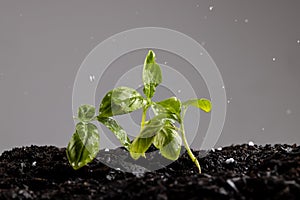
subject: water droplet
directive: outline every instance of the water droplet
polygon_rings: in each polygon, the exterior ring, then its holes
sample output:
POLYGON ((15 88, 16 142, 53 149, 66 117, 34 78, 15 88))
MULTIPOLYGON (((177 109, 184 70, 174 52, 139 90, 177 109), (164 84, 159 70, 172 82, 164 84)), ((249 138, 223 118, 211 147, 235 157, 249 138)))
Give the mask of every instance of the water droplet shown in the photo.
POLYGON ((293 112, 289 109, 286 110, 286 115, 289 115, 293 112))
MULTIPOLYGON (((107 96, 110 97, 111 95, 111 93, 108 93, 107 96)), ((101 103, 101 105, 102 105, 102 104, 101 103)))
POLYGON ((108 176, 107 174, 106 179, 110 181, 111 180, 113 180, 113 176, 109 175, 108 176))
POLYGON ((117 171, 121 171, 121 169, 120 168, 116 168, 117 171))
POLYGON ((165 61, 164 63, 166 66, 168 62, 165 61))
POLYGON ((247 23, 250 21, 247 19, 244 20, 246 24, 247 23))
POLYGON ((197 4, 196 7, 199 7, 199 4, 197 4))
POLYGON ((37 163, 35 160, 32 164, 32 166, 36 166, 36 162, 37 163))
POLYGON ((222 89, 225 89, 225 86, 222 86, 222 89))
POLYGON ((109 152, 109 149, 107 148, 106 147, 104 151, 106 152, 109 152))
POLYGON ((176 92, 181 93, 181 90, 180 89, 176 92))
POLYGON ((74 167, 75 165, 74 161, 71 165, 74 167))
POLYGON ((273 56, 272 61, 276 61, 276 58, 274 57, 273 56))
POLYGON ((203 54, 201 51, 200 53, 201 57, 203 54))
POLYGON ((265 130, 264 126, 262 129, 261 127, 261 131, 264 131, 265 130))
POLYGON ((21 13, 18 15, 21 17, 24 15, 21 13))
POLYGON ((231 99, 228 99, 227 102, 228 104, 231 103, 231 99))
POLYGON ((211 11, 215 8, 213 6, 209 6, 209 10, 211 11))
POLYGON ((232 158, 230 158, 226 160, 225 163, 227 164, 234 163, 236 161, 232 158))
POLYGON ((234 22, 238 22, 238 19, 235 19, 234 22))
POLYGON ((300 44, 300 40, 297 40, 297 44, 300 44))
POLYGON ((254 146, 254 145, 253 141, 249 141, 248 145, 250 146, 254 146))
POLYGON ((204 41, 200 43, 202 44, 200 45, 205 46, 206 43, 204 41))
POLYGON ((217 150, 220 151, 222 150, 222 147, 218 147, 217 150))
POLYGON ((215 152, 215 149, 213 148, 210 149, 212 150, 210 151, 215 152))
POLYGON ((89 78, 90 82, 93 82, 95 80, 95 76, 94 75, 90 75, 89 78))

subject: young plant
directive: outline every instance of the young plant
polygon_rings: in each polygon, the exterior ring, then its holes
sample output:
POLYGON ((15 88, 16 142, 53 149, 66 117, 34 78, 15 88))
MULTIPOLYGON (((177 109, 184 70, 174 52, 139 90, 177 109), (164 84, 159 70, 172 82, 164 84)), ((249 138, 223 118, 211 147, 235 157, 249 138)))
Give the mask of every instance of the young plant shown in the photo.
POLYGON ((171 97, 159 102, 152 101, 156 88, 162 81, 162 75, 160 67, 155 61, 155 56, 154 52, 150 50, 145 59, 142 77, 144 85, 143 92, 145 97, 134 89, 126 87, 118 87, 108 92, 104 97, 100 105, 98 116, 95 116, 95 107, 90 105, 83 105, 79 107, 77 120, 79 120, 76 126, 75 131, 68 145, 66 152, 69 162, 74 169, 78 169, 90 162, 94 159, 99 151, 99 135, 97 127, 91 122, 97 120, 109 129, 118 139, 123 146, 129 151, 132 158, 137 159, 141 157, 145 157, 145 153, 152 144, 158 149, 163 157, 172 160, 177 160, 180 154, 182 143, 183 142, 188 154, 197 167, 201 174, 201 169, 198 161, 192 152, 186 139, 184 124, 184 118, 188 107, 193 106, 209 113, 211 109, 211 102, 206 99, 191 99, 182 103, 177 97, 171 97), (127 114, 142 108, 142 116, 139 135, 131 142, 126 132, 117 122, 112 116, 127 114), (152 119, 147 120, 146 116, 148 109, 152 109, 155 115, 152 119), (179 123, 179 127, 175 126, 179 123))

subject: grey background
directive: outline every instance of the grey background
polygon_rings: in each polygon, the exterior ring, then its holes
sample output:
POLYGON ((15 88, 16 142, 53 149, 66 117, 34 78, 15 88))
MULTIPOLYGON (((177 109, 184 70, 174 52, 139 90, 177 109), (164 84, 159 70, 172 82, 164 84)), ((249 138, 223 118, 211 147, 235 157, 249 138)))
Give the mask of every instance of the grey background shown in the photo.
MULTIPOLYGON (((66 0, 62 1, 0 0, 0 148, 0 152, 18 146, 34 144, 53 144, 61 147, 66 146, 73 132, 74 124, 72 117, 72 88, 77 71, 87 54, 99 43, 114 34, 136 27, 153 26, 169 28, 185 33, 202 44, 215 61, 223 77, 228 98, 227 117, 223 131, 216 146, 221 146, 252 141, 259 144, 272 143, 299 143, 300 101, 300 40, 300 1, 296 0, 277 1, 273 0, 256 1, 236 0, 194 0, 142 1, 138 0, 122 1, 84 1, 66 0)), ((140 64, 140 53, 136 53, 136 59, 133 53, 132 66, 140 64)), ((163 62, 167 53, 158 55, 158 61, 163 62)), ((196 149, 199 142, 196 138, 192 145, 196 149)))

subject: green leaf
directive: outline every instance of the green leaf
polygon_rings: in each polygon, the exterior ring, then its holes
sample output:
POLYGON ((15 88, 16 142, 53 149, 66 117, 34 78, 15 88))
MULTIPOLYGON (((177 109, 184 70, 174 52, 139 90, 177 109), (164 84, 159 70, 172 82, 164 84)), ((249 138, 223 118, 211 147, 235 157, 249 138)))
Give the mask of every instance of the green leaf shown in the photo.
POLYGON ((169 119, 167 115, 163 114, 161 114, 156 116, 150 120, 146 123, 143 129, 137 137, 135 138, 130 147, 130 153, 132 158, 137 159, 141 156, 145 157, 145 153, 147 150, 151 145, 155 136, 164 126, 168 119, 169 119))
POLYGON ((131 88, 125 87, 119 87, 112 90, 106 94, 102 101, 100 105, 99 112, 99 116, 102 117, 110 117, 112 116, 125 114, 139 109, 143 107, 147 102, 137 91, 131 88))
POLYGON ((206 112, 210 112, 212 107, 211 102, 209 100, 202 98, 200 99, 191 99, 183 103, 183 104, 185 107, 192 106, 196 107, 206 112))
POLYGON ((93 120, 93 118, 95 114, 95 107, 91 105, 81 105, 78 109, 78 119, 83 122, 91 122, 89 121, 93 120))
POLYGON ((154 138, 154 139, 153 143, 155 147, 159 149, 161 153, 161 155, 168 159, 173 160, 177 160, 180 154, 182 141, 181 138, 174 128, 167 127, 165 126, 154 138))
POLYGON ((92 161, 96 156, 99 151, 99 136, 97 128, 94 124, 90 123, 86 123, 80 122, 76 125, 76 130, 68 144, 66 151, 67 157, 72 167, 76 170, 84 166, 88 163, 92 161))
POLYGON ((181 121, 180 112, 181 114, 181 103, 179 99, 175 97, 170 97, 172 98, 169 98, 160 102, 154 103, 152 106, 153 112, 154 110, 155 115, 162 114, 166 114, 170 116, 175 116, 175 118, 174 119, 180 123, 181 121), (171 115, 172 114, 174 115, 171 115))
POLYGON ((122 145, 128 150, 131 143, 130 140, 127 135, 126 131, 112 118, 102 118, 98 116, 98 121, 102 123, 104 125, 111 131, 112 131, 119 140, 122 145))
POLYGON ((150 50, 147 55, 145 60, 144 65, 142 77, 143 79, 144 87, 143 91, 147 98, 152 98, 155 92, 156 88, 162 81, 162 75, 160 67, 155 61, 155 55, 153 51, 151 50, 150 50))

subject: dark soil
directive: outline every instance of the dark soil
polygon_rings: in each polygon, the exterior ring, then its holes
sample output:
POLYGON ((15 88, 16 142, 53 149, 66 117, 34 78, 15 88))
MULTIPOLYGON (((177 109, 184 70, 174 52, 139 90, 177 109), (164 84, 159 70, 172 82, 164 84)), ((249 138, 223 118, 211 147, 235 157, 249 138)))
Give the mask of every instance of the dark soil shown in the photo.
POLYGON ((75 171, 70 166, 65 154, 65 149, 50 146, 17 148, 3 153, 0 157, 0 199, 163 199, 266 199, 300 199, 300 146, 294 145, 282 145, 250 146, 246 144, 226 147, 206 152, 193 151, 199 159, 203 173, 199 175, 193 163, 185 152, 178 160, 167 167, 153 172, 131 174, 110 168, 100 162, 101 159, 109 159, 113 154, 126 155, 128 153, 121 148, 108 151, 101 151, 97 159, 87 166, 75 171))

